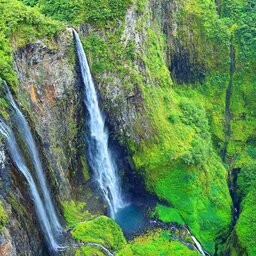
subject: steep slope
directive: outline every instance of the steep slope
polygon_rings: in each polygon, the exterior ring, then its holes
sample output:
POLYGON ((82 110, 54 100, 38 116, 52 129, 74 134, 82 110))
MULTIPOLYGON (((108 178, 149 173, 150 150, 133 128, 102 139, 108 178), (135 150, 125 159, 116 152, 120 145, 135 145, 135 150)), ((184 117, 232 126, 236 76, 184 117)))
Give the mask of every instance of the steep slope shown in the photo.
MULTIPOLYGON (((68 1, 60 0, 11 1, 11 5, 7 1, 0 4, 1 15, 0 24, 5 29, 0 32, 1 47, 0 76, 10 84, 32 128, 55 199, 69 226, 74 227, 72 233, 74 237, 84 242, 100 242, 111 250, 120 250, 118 255, 142 255, 145 249, 148 255, 171 252, 175 255, 196 255, 196 251, 192 251, 177 241, 170 241, 171 233, 161 230, 142 235, 127 244, 120 230, 113 221, 97 216, 106 212, 91 182, 85 156, 86 148, 83 118, 86 112, 82 105, 81 81, 71 31, 62 27, 63 23, 75 26, 81 37, 100 97, 101 107, 106 114, 106 121, 110 131, 110 143, 121 149, 122 155, 119 160, 125 184, 134 183, 124 188, 138 194, 143 186, 137 179, 142 179, 148 194, 157 198, 159 203, 151 213, 160 220, 187 226, 210 254, 225 255, 254 255, 255 251, 253 240, 255 229, 253 225, 254 184, 255 158, 255 54, 255 4, 251 1, 172 0, 168 1, 160 0, 92 1, 88 0, 68 1), (100 229, 106 225, 100 234, 92 232, 95 228, 100 229), (55 21, 40 14, 38 11, 59 21, 55 21), (36 7, 30 8, 19 2, 36 7)), ((0 224, 11 231, 13 247, 30 252, 32 242, 41 247, 37 237, 22 248, 19 242, 21 234, 14 230, 10 220, 22 216, 21 210, 8 210, 8 204, 14 209, 25 207, 29 200, 25 186, 15 172, 11 177, 5 175, 5 152, 1 150, 3 187, 11 180, 7 195, 0 208, 0 224), (19 190, 26 195, 25 201, 18 196, 12 202, 10 193, 13 189, 16 196, 19 190), (15 181, 20 184, 14 189, 15 181)), ((101 250, 87 245, 77 251, 76 255, 105 253, 101 250)), ((1 114, 5 119, 9 119, 8 103, 1 97, 0 104, 1 114)), ((35 227, 25 215, 21 222, 28 225, 21 233, 34 233, 35 227)))
MULTIPOLYGON (((3 1, 0 5, 0 13, 9 15, 1 15, 1 23, 4 30, 1 39, 2 44, 1 53, 1 77, 5 79, 14 91, 18 104, 28 120, 38 147, 46 176, 51 186, 50 190, 62 214, 62 205, 74 198, 78 201, 91 201, 90 206, 93 212, 103 210, 97 203, 96 195, 92 195, 88 168, 86 163, 84 142, 82 130, 84 124, 80 121, 83 113, 80 94, 79 79, 76 70, 76 61, 72 33, 59 23, 45 17, 37 11, 27 7, 17 1, 3 1)), ((46 254, 41 251, 44 247, 34 211, 28 210, 33 208, 28 188, 23 178, 15 169, 10 159, 3 150, 4 138, 1 138, 1 181, 1 194, 5 211, 1 215, 3 219, 1 225, 7 224, 3 229, 3 238, 1 242, 1 249, 18 255, 27 254, 46 254), (10 217, 6 224, 6 215, 10 217), (8 250, 4 249, 9 244, 8 250)), ((4 85, 1 80, 1 115, 11 123, 12 111, 6 98, 4 85)), ((21 149, 26 153, 24 145, 21 149)))
MULTIPOLYGON (((133 159, 136 169, 144 178, 148 191, 157 195, 159 199, 165 200, 183 219, 183 223, 187 224, 203 244, 208 251, 214 252, 215 245, 214 240, 218 243, 217 238, 226 236, 231 222, 231 203, 228 190, 226 172, 213 148, 207 120, 203 106, 181 96, 172 89, 173 84, 166 63, 166 40, 161 28, 161 19, 154 18, 153 14, 157 11, 152 2, 145 2, 143 7, 140 2, 132 5, 127 13, 124 27, 118 23, 112 24, 111 33, 106 26, 103 30, 92 24, 88 32, 86 27, 81 28, 87 38, 84 44, 92 64, 92 69, 102 95, 102 104, 109 116, 109 122, 113 127, 113 134, 126 147, 133 159)), ((174 223, 177 219, 171 219, 174 223)))

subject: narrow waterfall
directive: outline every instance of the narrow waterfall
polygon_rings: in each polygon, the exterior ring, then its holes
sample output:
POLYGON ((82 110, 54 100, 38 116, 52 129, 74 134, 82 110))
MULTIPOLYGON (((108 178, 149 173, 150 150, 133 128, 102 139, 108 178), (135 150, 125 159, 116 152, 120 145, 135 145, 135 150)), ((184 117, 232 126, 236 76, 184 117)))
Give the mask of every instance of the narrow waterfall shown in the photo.
POLYGON ((14 135, 10 128, 0 119, 0 133, 6 137, 9 151, 11 157, 14 163, 18 169, 24 176, 28 183, 34 203, 37 215, 38 215, 39 222, 43 231, 45 235, 46 240, 50 248, 55 251, 62 249, 58 244, 53 233, 49 219, 46 212, 45 208, 41 199, 34 180, 29 170, 26 165, 20 149, 17 143, 14 135))
POLYGON ((63 230, 61 226, 57 217, 56 213, 50 194, 47 186, 43 168, 40 160, 38 151, 29 126, 27 121, 15 102, 10 92, 6 83, 5 82, 5 86, 7 90, 7 97, 13 108, 15 112, 14 115, 17 127, 18 127, 19 131, 24 139, 27 148, 36 173, 37 178, 39 182, 42 192, 44 205, 45 205, 46 212, 50 222, 55 235, 60 234, 63 230))
POLYGON ((105 121, 100 110, 96 91, 85 53, 83 49, 82 44, 76 31, 73 30, 76 47, 84 86, 84 102, 89 113, 89 131, 90 131, 88 148, 90 165, 94 173, 94 177, 96 180, 104 197, 108 204, 110 212, 110 217, 115 218, 116 211, 125 206, 124 199, 122 198, 120 182, 116 166, 114 162, 108 147, 108 132, 105 128, 105 121))
POLYGON ((195 244, 196 246, 196 248, 200 254, 204 256, 209 255, 211 255, 205 251, 198 240, 194 237, 186 227, 182 227, 187 231, 188 234, 191 238, 195 244))

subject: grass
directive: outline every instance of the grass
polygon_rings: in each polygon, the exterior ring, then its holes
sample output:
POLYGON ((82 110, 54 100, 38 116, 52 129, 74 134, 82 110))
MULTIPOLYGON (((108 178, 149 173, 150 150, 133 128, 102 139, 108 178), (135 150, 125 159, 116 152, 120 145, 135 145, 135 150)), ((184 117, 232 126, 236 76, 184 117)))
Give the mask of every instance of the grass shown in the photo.
POLYGON ((120 227, 113 220, 109 218, 104 216, 101 216, 97 218, 89 221, 78 223, 74 228, 71 233, 73 237, 81 241, 86 242, 92 242, 99 243, 103 245, 112 251, 115 251, 119 249, 123 246, 125 245, 126 241, 120 227))
POLYGON ((176 209, 174 208, 167 207, 163 205, 159 204, 158 204, 156 208, 156 215, 158 218, 160 220, 164 222, 171 222, 176 223, 180 225, 184 225, 185 224, 184 221, 176 209))
POLYGON ((76 202, 72 200, 73 201, 67 201, 62 203, 62 204, 64 211, 64 215, 65 219, 68 224, 69 227, 72 227, 79 223, 84 221, 93 219, 95 217, 89 213, 87 209, 86 211, 85 208, 86 204, 83 202, 76 202))
POLYGON ((61 24, 49 18, 47 18, 43 15, 36 9, 28 7, 19 1, 15 0, 2 0, 0 6, 0 25, 2 29, 0 33, 0 42, 1 46, 0 53, 0 78, 5 79, 9 84, 13 85, 17 83, 16 75, 13 69, 13 62, 12 51, 29 43, 39 38, 48 37, 48 38, 53 36, 64 27, 61 24))
POLYGON ((8 219, 8 216, 4 209, 4 208, 1 201, 0 202, 0 231, 2 230, 3 226, 7 223, 8 219))
POLYGON ((187 256, 193 256, 200 255, 195 251, 189 249, 184 245, 177 241, 170 241, 170 231, 165 231, 157 230, 157 231, 146 234, 136 238, 128 244, 115 255, 120 256, 133 256, 131 255, 142 256, 146 255, 148 256, 163 255, 170 256, 168 255, 182 256, 186 255, 187 256))
POLYGON ((255 242, 256 228, 256 218, 255 214, 256 208, 256 201, 255 196, 256 190, 254 186, 249 193, 246 196, 242 203, 241 208, 241 212, 237 223, 235 229, 236 233, 241 244, 248 254, 248 256, 252 256, 256 255, 256 246, 255 242))

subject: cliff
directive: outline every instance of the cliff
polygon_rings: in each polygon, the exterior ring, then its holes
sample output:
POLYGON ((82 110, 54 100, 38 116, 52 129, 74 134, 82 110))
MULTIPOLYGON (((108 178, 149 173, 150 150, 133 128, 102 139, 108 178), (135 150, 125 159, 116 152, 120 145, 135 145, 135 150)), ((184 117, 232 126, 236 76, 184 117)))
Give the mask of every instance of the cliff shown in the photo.
MULTIPOLYGON (((255 229, 253 213, 254 205, 253 191, 255 183, 255 87, 254 66, 255 4, 249 1, 211 1, 189 0, 177 1, 153 0, 99 1, 81 0, 64 4, 62 0, 16 1, 0 3, 0 12, 9 13, 8 17, 0 18, 1 27, 5 28, 0 36, 1 45, 0 55, 5 57, 0 63, 0 77, 8 82, 19 105, 28 120, 38 147, 52 195, 63 225, 74 228, 71 233, 75 238, 84 242, 98 242, 112 251, 119 251, 117 255, 143 255, 144 250, 150 255, 157 255, 156 247, 162 252, 177 255, 196 255, 197 251, 191 250, 177 241, 169 241, 170 234, 161 226, 126 242, 120 229, 110 220, 99 216, 107 213, 99 191, 95 187, 92 172, 88 166, 85 116, 87 111, 83 103, 83 86, 71 30, 67 24, 76 28, 83 44, 100 99, 100 106, 106 116, 106 123, 110 133, 110 147, 118 152, 118 163, 125 191, 141 199, 146 198, 155 206, 150 208, 150 215, 163 222, 186 226, 200 242, 205 250, 212 255, 255 255, 254 239, 255 229), (94 229, 100 229, 99 234, 94 235, 94 229)), ((1 139, 0 164, 1 183, 0 226, 2 230, 0 250, 5 255, 44 255, 43 249, 44 245, 33 210, 33 205, 25 182, 12 163, 1 139)), ((72 249, 67 255, 89 255, 105 253, 99 249, 86 245, 76 251, 72 249)), ((10 122, 11 113, 2 88, 0 102, 1 116, 10 122)))

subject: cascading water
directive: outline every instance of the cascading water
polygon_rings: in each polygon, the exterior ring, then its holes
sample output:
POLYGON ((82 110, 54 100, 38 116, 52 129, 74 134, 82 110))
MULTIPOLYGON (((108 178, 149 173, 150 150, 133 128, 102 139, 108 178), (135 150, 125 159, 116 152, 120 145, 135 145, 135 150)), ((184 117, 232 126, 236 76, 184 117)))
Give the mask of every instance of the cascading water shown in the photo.
POLYGON ((40 185, 43 197, 43 201, 45 206, 46 212, 50 222, 55 235, 57 235, 64 231, 61 226, 57 217, 55 209, 47 186, 45 177, 42 165, 40 160, 38 151, 29 126, 27 121, 15 102, 10 92, 6 83, 4 81, 7 92, 7 97, 13 108, 15 112, 15 123, 18 127, 19 131, 24 139, 25 142, 28 149, 29 154, 35 170, 36 171, 36 175, 40 185))
POLYGON ((187 232, 188 234, 191 238, 195 244, 196 246, 196 248, 200 254, 204 256, 208 255, 210 256, 210 254, 205 251, 199 242, 190 232, 185 226, 184 228, 187 232))
POLYGON ((61 249, 56 240, 52 230, 51 225, 38 191, 34 180, 30 172, 25 163, 25 161, 22 156, 21 151, 17 143, 14 135, 10 128, 5 124, 3 120, 0 119, 0 133, 6 137, 9 151, 11 157, 14 163, 18 169, 24 176, 28 183, 31 193, 35 206, 36 212, 38 216, 39 222, 45 235, 46 240, 51 250, 56 251, 61 249))
POLYGON ((120 181, 115 164, 112 157, 108 147, 108 132, 105 128, 105 121, 100 110, 96 91, 87 60, 87 59, 77 32, 73 29, 75 43, 79 61, 83 81, 85 88, 84 87, 85 92, 84 99, 85 104, 89 113, 89 130, 90 130, 88 150, 89 152, 89 159, 91 167, 94 173, 94 176, 109 206, 110 212, 110 217, 115 218, 117 211, 125 206, 125 203, 121 192, 120 181))

